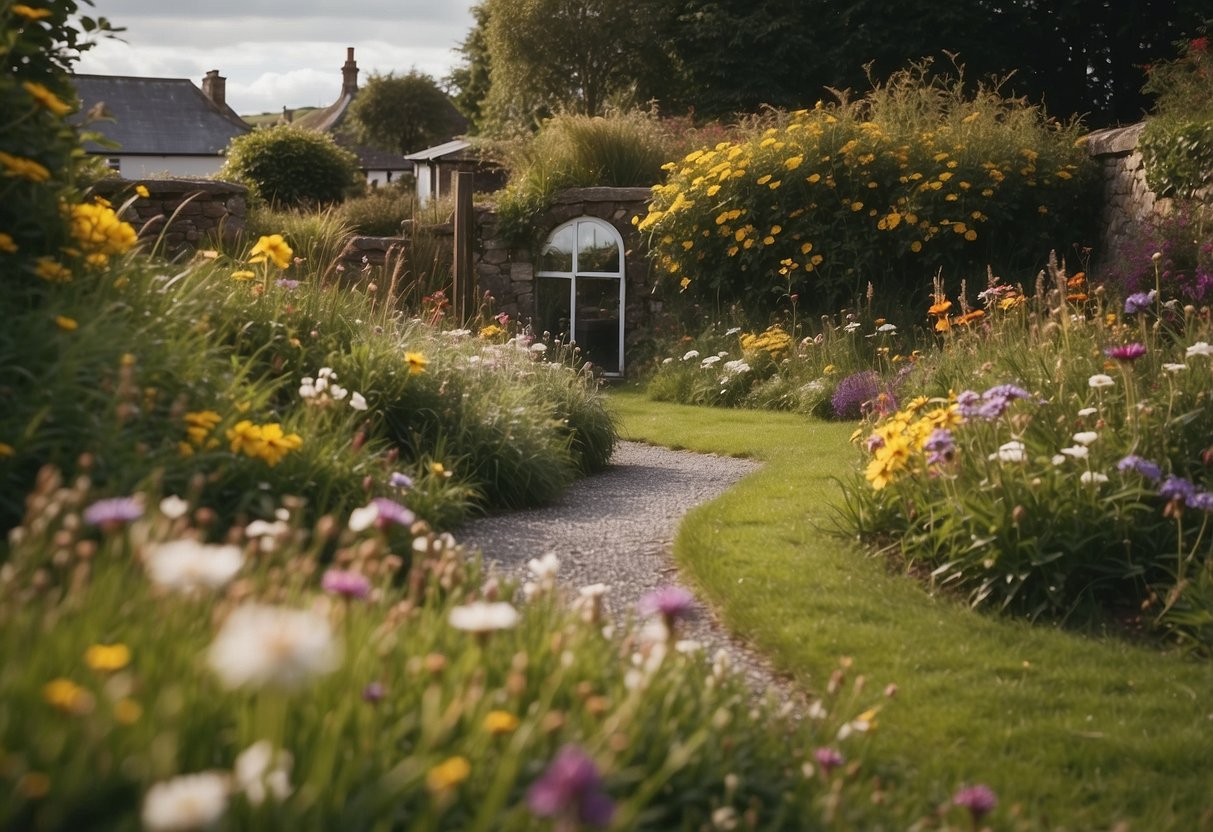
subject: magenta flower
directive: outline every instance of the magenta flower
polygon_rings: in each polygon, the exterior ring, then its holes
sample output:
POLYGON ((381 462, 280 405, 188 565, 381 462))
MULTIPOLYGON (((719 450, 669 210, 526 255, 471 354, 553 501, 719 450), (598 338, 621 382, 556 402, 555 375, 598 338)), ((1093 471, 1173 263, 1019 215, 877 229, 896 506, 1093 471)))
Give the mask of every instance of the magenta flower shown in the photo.
POLYGON ((686 589, 674 585, 656 590, 647 594, 641 598, 638 604, 638 610, 642 615, 647 616, 661 615, 669 622, 688 615, 692 611, 694 604, 694 596, 686 589))
POLYGON ((366 599, 370 593, 371 583, 366 577, 356 572, 330 569, 323 574, 321 585, 324 591, 347 598, 366 599))
POLYGON ((140 518, 144 512, 141 502, 133 497, 121 497, 101 500, 93 503, 84 510, 83 517, 88 524, 99 526, 112 526, 130 522, 140 518))
POLYGON ((1140 343, 1135 342, 1127 344, 1106 348, 1104 351, 1107 356, 1119 362, 1131 362, 1145 355, 1147 351, 1146 347, 1140 343))
POLYGON ((538 817, 556 818, 556 830, 575 830, 582 824, 597 827, 608 826, 614 813, 614 803, 603 789, 602 782, 594 761, 579 748, 573 745, 564 745, 540 778, 528 790, 527 801, 531 812, 538 817))
POLYGON ((389 478, 389 485, 398 488, 407 489, 413 487, 413 480, 407 475, 401 472, 393 472, 389 478))
POLYGON ((366 685, 362 693, 362 699, 367 702, 373 704, 377 703, 383 699, 386 694, 386 690, 383 684, 377 681, 375 681, 366 685))
POLYGON ((815 750, 814 756, 818 764, 827 776, 835 769, 844 764, 844 759, 840 752, 832 748, 826 747, 822 747, 815 750))
POLYGON ((983 817, 991 812, 999 804, 996 795, 988 786, 980 784, 958 790, 952 798, 953 805, 965 808, 971 813, 974 823, 978 822, 983 817))
POLYGON ((381 528, 391 524, 410 526, 414 523, 416 518, 414 513, 403 505, 386 498, 374 498, 371 503, 378 509, 378 521, 381 528))

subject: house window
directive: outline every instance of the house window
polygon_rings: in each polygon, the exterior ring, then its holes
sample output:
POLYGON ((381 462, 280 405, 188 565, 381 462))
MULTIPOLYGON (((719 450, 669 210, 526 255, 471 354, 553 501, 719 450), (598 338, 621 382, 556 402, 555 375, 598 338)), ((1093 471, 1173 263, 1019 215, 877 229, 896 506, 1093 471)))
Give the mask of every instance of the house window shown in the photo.
POLYGON ((613 226, 597 218, 583 217, 565 223, 554 230, 541 250, 536 277, 536 323, 559 339, 574 342, 581 348, 584 357, 610 376, 622 375, 624 364, 624 259, 622 237, 613 226))

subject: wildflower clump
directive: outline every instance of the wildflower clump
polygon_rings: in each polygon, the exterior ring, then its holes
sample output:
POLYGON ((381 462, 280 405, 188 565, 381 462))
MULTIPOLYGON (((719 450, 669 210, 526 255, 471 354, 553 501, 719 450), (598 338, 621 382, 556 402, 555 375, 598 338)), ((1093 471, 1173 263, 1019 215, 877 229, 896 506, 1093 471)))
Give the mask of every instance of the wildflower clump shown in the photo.
POLYGON ((262 460, 272 467, 278 465, 289 452, 299 449, 303 443, 302 437, 295 433, 287 434, 279 423, 255 424, 250 420, 242 420, 225 433, 230 444, 230 450, 234 453, 262 460))
POLYGON ((130 224, 121 220, 113 208, 106 204, 96 203, 84 203, 71 206, 68 210, 71 234, 88 262, 93 265, 104 265, 109 256, 122 254, 130 250, 137 241, 136 232, 130 224))

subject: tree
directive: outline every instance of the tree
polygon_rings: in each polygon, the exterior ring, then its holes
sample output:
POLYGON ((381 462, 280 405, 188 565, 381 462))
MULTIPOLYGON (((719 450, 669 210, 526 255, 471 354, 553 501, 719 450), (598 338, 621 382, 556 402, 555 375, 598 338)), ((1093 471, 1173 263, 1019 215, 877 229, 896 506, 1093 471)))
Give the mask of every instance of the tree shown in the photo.
POLYGON ((449 98, 429 75, 412 70, 403 76, 372 74, 351 105, 350 116, 355 135, 362 143, 405 154, 448 140, 462 131, 465 123, 449 98))
POLYGON ((475 21, 474 25, 458 49, 462 55, 462 64, 451 71, 446 80, 455 91, 453 99, 456 106, 469 123, 469 133, 474 135, 483 131, 485 118, 484 104, 490 90, 491 65, 486 33, 489 9, 483 4, 478 4, 471 9, 475 21))

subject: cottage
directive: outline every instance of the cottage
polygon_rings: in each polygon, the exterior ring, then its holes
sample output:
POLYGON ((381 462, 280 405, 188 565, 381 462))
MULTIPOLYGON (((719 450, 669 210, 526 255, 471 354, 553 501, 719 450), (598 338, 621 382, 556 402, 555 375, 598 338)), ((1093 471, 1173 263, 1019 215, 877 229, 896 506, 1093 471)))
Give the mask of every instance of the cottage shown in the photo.
POLYGON ((470 142, 463 139, 458 139, 409 154, 404 157, 413 167, 418 205, 424 206, 432 199, 437 199, 452 194, 452 174, 457 171, 465 171, 474 173, 473 190, 481 193, 497 190, 505 184, 505 174, 497 165, 482 159, 470 142))

